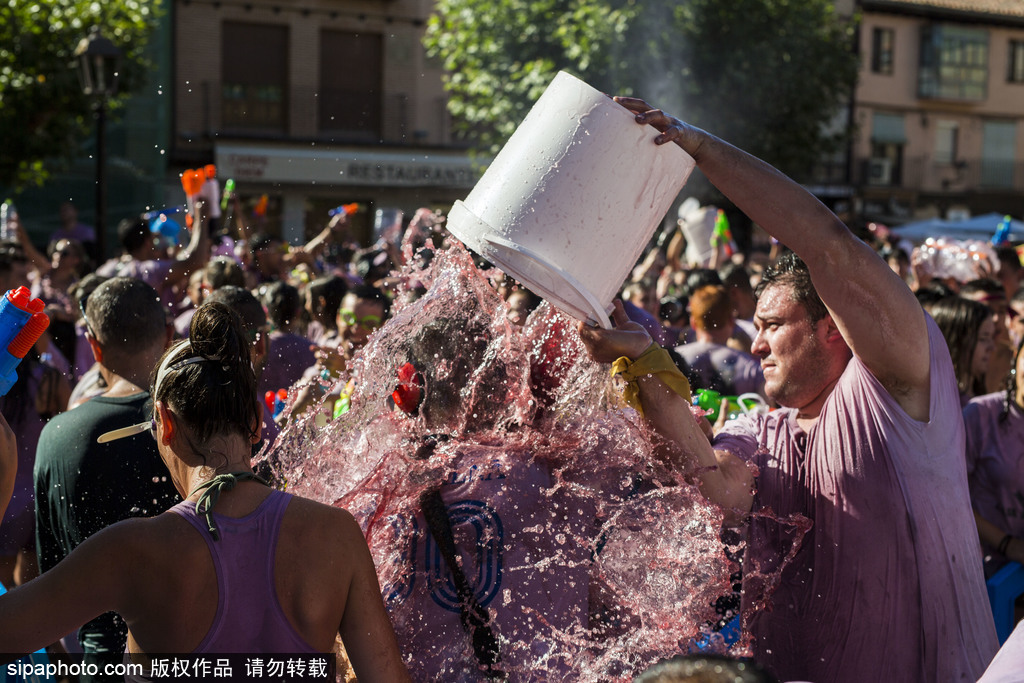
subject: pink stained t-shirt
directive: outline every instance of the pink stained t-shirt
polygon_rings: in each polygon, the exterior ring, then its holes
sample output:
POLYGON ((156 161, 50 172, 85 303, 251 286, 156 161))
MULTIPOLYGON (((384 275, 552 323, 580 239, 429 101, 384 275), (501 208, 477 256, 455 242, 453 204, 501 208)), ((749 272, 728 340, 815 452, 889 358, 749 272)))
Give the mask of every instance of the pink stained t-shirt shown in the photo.
MULTIPOLYGON (((1024 536, 1024 414, 1016 404, 1012 403, 1006 421, 1000 420, 1005 398, 1005 391, 973 398, 963 410, 966 433, 966 458, 971 500, 975 510, 984 518, 1006 532, 1018 537, 1024 536)), ((986 554, 994 555, 993 571, 1006 562, 1006 558, 997 554, 995 549, 985 546, 986 554)))
MULTIPOLYGON (((814 523, 770 598, 770 609, 759 611, 746 624, 754 639, 754 657, 786 680, 798 679, 825 683, 977 681, 999 646, 983 579, 980 551, 968 493, 964 455, 964 432, 957 389, 947 346, 931 317, 926 318, 931 359, 930 421, 923 423, 910 418, 858 358, 852 359, 824 406, 816 424, 806 433, 797 426, 795 410, 781 409, 764 416, 747 416, 728 424, 715 441, 715 448, 732 452, 759 467, 754 513, 772 512, 780 518, 796 513, 814 523)), ((757 515, 749 524, 744 570, 745 608, 760 596, 752 595, 754 567, 773 569, 782 561, 776 549, 792 541, 791 527, 757 515)))
MULTIPOLYGON (((557 637, 587 627, 591 550, 575 540, 591 530, 595 513, 593 505, 568 495, 564 487, 555 492, 556 482, 548 466, 525 453, 476 445, 464 448, 441 491, 465 574, 480 605, 493 614, 492 629, 500 644, 501 667, 513 681, 534 680, 540 665, 550 680, 560 680, 573 665, 548 652, 559 652, 557 637)), ((451 575, 421 513, 393 520, 407 566, 400 583, 381 587, 405 662, 414 680, 452 682, 483 681, 470 641, 461 623, 458 597, 451 575)))

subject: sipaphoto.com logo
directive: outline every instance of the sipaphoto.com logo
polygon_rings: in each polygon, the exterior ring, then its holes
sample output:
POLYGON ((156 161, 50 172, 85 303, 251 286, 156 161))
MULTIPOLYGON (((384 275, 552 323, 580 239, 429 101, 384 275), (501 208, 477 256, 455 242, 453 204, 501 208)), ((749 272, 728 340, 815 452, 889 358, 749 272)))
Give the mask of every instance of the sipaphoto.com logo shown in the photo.
POLYGON ((106 676, 144 676, 145 668, 140 664, 126 663, 106 664, 102 666, 94 663, 78 663, 56 662, 38 663, 27 660, 14 661, 6 665, 7 675, 30 681, 34 676, 41 679, 89 676, 96 677, 102 672, 106 676))

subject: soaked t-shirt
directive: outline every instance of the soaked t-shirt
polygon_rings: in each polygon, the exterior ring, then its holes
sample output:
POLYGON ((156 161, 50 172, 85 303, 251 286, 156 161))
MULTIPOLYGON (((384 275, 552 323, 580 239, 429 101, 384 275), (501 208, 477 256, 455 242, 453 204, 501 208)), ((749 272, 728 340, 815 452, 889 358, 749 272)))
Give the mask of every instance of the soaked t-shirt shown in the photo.
MULTIPOLYGON (((571 634, 587 626, 590 550, 573 534, 593 523, 593 506, 572 501, 564 492, 554 491, 555 481, 548 466, 525 455, 477 447, 460 459, 441 491, 464 572, 479 604, 493 615, 491 626, 498 641, 502 669, 510 674, 509 680, 529 680, 540 669, 557 675, 571 664, 546 657, 546 653, 559 651, 556 634, 571 634)), ((484 681, 470 640, 461 623, 459 599, 451 573, 421 514, 394 521, 394 531, 409 540, 404 560, 409 565, 401 583, 381 587, 406 665, 415 681, 484 681)))
POLYGON ((784 678, 826 683, 977 681, 998 647, 983 577, 977 534, 971 511, 964 460, 964 433, 957 389, 947 347, 935 323, 927 317, 928 343, 931 350, 930 420, 925 424, 910 418, 857 357, 851 360, 809 433, 797 426, 795 410, 781 409, 764 416, 746 416, 727 424, 714 445, 755 464, 759 471, 744 563, 744 608, 750 608, 766 597, 770 607, 756 612, 746 625, 753 636, 754 657, 784 678), (805 516, 813 524, 799 543, 799 524, 783 521, 790 515, 805 516), (788 565, 784 555, 800 543, 788 565), (771 574, 782 564, 781 576, 771 574))
MULTIPOLYGON (((975 510, 983 517, 1004 531, 1017 537, 1024 537, 1024 413, 1013 401, 1005 422, 1000 419, 1004 407, 1005 391, 978 397, 970 401, 963 411, 966 434, 966 458, 971 500, 975 510)), ((987 569, 993 572, 1007 560, 994 549, 984 544, 985 555, 991 558, 987 569)))

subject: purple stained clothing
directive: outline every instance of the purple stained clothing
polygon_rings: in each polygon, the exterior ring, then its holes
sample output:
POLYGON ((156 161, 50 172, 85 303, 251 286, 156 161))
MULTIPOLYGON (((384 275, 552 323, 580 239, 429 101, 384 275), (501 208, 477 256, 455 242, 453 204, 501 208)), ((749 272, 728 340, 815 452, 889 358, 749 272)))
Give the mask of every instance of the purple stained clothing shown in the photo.
POLYGON ((976 530, 970 506, 963 454, 964 435, 955 380, 947 346, 933 319, 927 317, 928 341, 931 350, 930 419, 926 424, 910 418, 857 357, 851 360, 808 433, 798 427, 795 409, 781 409, 764 416, 749 415, 728 423, 714 441, 715 448, 731 452, 758 467, 753 517, 748 527, 748 547, 744 561, 744 609, 759 597, 755 569, 775 570, 782 562, 780 551, 792 543, 791 527, 773 520, 800 514, 813 522, 792 562, 782 570, 780 585, 769 595, 770 609, 759 611, 749 620, 755 659, 772 668, 780 678, 834 683, 976 681, 998 647, 983 576, 976 530))
POLYGON ((161 301, 170 312, 175 312, 179 302, 179 296, 167 282, 168 273, 178 262, 173 259, 167 259, 140 261, 128 258, 110 259, 95 271, 103 277, 132 277, 147 283, 157 291, 161 301))
POLYGON ((218 604, 213 623, 193 653, 313 653, 317 652, 288 621, 277 596, 275 585, 275 558, 281 523, 292 495, 274 490, 252 513, 240 518, 233 518, 214 513, 213 518, 221 539, 213 541, 203 519, 196 515, 195 502, 183 501, 169 510, 184 518, 201 534, 212 556, 217 579, 218 604))
POLYGON ((279 389, 288 389, 303 376, 303 372, 316 362, 314 352, 310 349, 311 343, 307 338, 297 334, 274 331, 269 334, 269 352, 265 366, 258 385, 258 393, 261 397, 268 391, 275 392, 279 389))
POLYGON ((90 243, 96 241, 96 236, 95 229, 91 226, 81 223, 77 223, 69 229, 62 226, 52 232, 47 243, 51 243, 61 239, 74 239, 81 243, 90 243))
MULTIPOLYGON (((522 672, 535 672, 539 661, 553 681, 572 664, 545 657, 555 633, 571 633, 587 627, 591 558, 590 549, 572 539, 588 534, 595 515, 593 503, 572 499, 564 488, 554 492, 556 482, 548 466, 523 453, 510 453, 499 447, 465 446, 441 490, 464 575, 473 587, 478 603, 493 614, 491 626, 499 644, 502 667, 515 673, 509 680, 529 680, 522 672)), ((392 522, 398 544, 408 547, 396 556, 408 564, 398 585, 381 586, 404 660, 414 681, 483 681, 468 637, 460 622, 459 598, 446 564, 421 512, 413 518, 402 516, 392 522)))
POLYGON ((181 338, 188 338, 191 322, 197 309, 193 307, 179 313, 175 318, 174 325, 176 334, 181 338))
POLYGON ((651 336, 653 341, 658 344, 663 345, 666 343, 666 335, 664 329, 657 318, 647 311, 624 299, 621 299, 625 311, 629 320, 636 322, 643 326, 651 336))
MULTIPOLYGON (((1000 421, 1005 399, 1005 391, 977 397, 970 401, 963 411, 966 434, 966 457, 968 478, 972 505, 981 516, 1007 533, 1024 538, 1024 412, 1012 401, 1006 421, 1000 421)), ((986 563, 987 570, 994 573, 1007 559, 989 546, 983 544, 986 556, 992 556, 992 561, 986 563)))
POLYGON ((694 388, 712 389, 726 395, 736 396, 748 393, 755 393, 763 396, 764 379, 759 360, 750 354, 735 350, 727 346, 708 342, 692 342, 675 347, 675 351, 688 363, 692 383, 696 380, 694 388))

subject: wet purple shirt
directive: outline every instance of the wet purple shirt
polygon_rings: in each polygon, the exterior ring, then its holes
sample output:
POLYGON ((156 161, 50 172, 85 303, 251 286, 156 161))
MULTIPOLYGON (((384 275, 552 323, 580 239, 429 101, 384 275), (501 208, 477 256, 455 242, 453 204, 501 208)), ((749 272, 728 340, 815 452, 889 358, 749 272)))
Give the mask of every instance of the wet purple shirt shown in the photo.
MULTIPOLYGON (((971 500, 975 510, 983 517, 1008 533, 1018 537, 1024 536, 1024 413, 1013 403, 1005 423, 1000 421, 1005 391, 973 398, 963 410, 966 433, 966 458, 971 500)), ((995 549, 985 546, 986 553, 996 553, 995 549)), ((998 556, 997 563, 1005 562, 1005 558, 998 556)))
MULTIPOLYGON (((971 511, 964 460, 964 433, 958 394, 947 346, 930 316, 927 323, 931 356, 930 420, 926 424, 912 419, 857 358, 852 359, 809 432, 800 429, 792 409, 781 409, 764 416, 746 416, 727 425, 714 444, 755 464, 759 470, 753 511, 784 517, 798 513, 814 522, 792 561, 782 572, 781 582, 770 596, 771 609, 758 612, 747 625, 754 637, 754 656, 783 679, 834 683, 977 681, 998 647, 983 577, 977 534, 971 511)), ((773 571, 781 561, 779 549, 792 545, 792 527, 757 515, 749 522, 747 551, 744 561, 745 608, 759 597, 753 577, 757 568, 773 571)))
MULTIPOLYGON (((530 680, 522 673, 535 671, 538 661, 546 663, 544 668, 557 679, 569 663, 543 656, 552 648, 552 630, 569 632, 587 626, 590 550, 574 542, 574 531, 589 529, 595 513, 591 505, 551 491, 556 483, 548 467, 524 454, 476 446, 465 449, 440 493, 450 516, 454 540, 468 581, 474 587, 479 604, 493 613, 493 630, 500 639, 502 666, 512 673, 510 680, 530 680)), ((421 514, 396 520, 393 527, 405 549, 403 559, 409 564, 400 584, 381 587, 403 656, 414 681, 484 681, 460 620, 459 599, 446 564, 421 514)))

